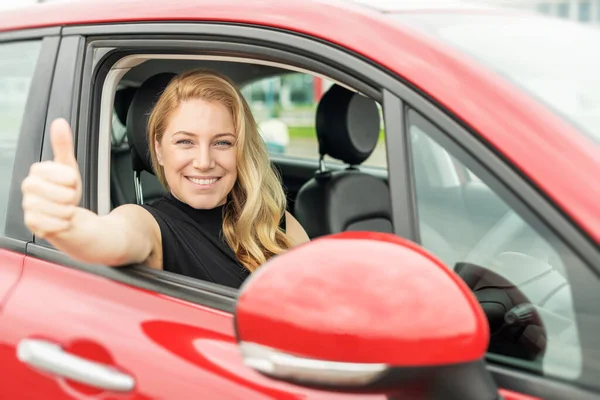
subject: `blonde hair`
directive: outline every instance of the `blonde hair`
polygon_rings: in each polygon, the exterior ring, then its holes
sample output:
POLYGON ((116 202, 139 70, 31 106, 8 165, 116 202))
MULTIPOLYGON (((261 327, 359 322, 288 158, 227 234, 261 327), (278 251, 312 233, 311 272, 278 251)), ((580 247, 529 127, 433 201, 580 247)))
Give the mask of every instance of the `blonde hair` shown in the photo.
POLYGON ((286 208, 286 199, 278 176, 271 165, 265 144, 258 131, 257 125, 249 107, 242 94, 228 78, 213 71, 201 70, 191 70, 183 73, 173 78, 159 98, 151 113, 148 123, 148 142, 154 171, 163 186, 169 190, 163 167, 158 162, 154 142, 161 141, 170 117, 183 100, 200 99, 220 102, 231 111, 237 135, 237 180, 228 196, 223 218, 223 233, 226 241, 236 254, 237 258, 248 270, 253 271, 273 256, 281 253, 290 247, 290 242, 279 225, 286 208))

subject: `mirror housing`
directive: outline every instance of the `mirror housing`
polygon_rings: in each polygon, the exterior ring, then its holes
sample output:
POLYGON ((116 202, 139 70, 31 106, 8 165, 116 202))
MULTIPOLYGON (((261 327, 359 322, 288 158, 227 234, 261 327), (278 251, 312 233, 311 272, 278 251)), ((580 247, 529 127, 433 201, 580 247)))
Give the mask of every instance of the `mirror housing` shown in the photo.
POLYGON ((485 370, 482 360, 489 342, 488 322, 476 299, 462 280, 438 260, 415 244, 391 234, 368 232, 345 232, 324 237, 300 246, 270 260, 250 277, 241 288, 235 315, 238 340, 246 365, 274 378, 313 387, 345 391, 374 393, 395 391, 427 393, 427 398, 460 398, 495 399, 498 395, 494 384, 485 370), (468 384, 460 384, 457 380, 469 379, 468 384), (449 389, 457 394, 448 397, 449 389))

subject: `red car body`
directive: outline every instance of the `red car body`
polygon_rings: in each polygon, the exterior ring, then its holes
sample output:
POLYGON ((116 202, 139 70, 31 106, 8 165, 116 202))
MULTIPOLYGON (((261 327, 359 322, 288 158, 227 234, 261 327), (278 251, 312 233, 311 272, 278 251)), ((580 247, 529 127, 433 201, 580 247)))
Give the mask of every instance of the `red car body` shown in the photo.
MULTIPOLYGON (((153 398, 275 399, 301 399, 384 398, 379 395, 353 395, 308 389, 270 379, 244 365, 236 343, 232 314, 139 288, 132 288, 126 284, 3 249, 0 254, 0 392, 5 399, 32 398, 58 399, 67 398, 139 399, 153 398), (24 338, 37 338, 57 343, 72 354, 114 366, 118 370, 135 376, 135 390, 127 395, 104 392, 42 372, 19 362, 16 355, 18 342, 24 338)), ((508 85, 498 86, 497 76, 457 51, 405 28, 380 11, 343 2, 236 0, 126 0, 128 1, 59 3, 0 13, 0 33, 47 27, 146 22, 217 22, 255 25, 307 35, 337 45, 363 57, 417 88, 456 115, 545 195, 597 246, 600 242, 600 170, 597 149, 588 138, 518 88, 508 85)), ((501 389, 506 400, 535 399, 527 395, 501 389)))

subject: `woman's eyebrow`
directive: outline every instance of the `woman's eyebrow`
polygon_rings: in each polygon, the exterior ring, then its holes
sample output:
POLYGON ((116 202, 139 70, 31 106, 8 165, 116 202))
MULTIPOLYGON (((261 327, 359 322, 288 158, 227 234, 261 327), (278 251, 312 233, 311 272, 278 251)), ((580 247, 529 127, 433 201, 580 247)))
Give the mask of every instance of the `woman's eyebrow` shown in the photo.
POLYGON ((173 134, 173 136, 180 135, 188 136, 193 137, 197 136, 196 135, 196 134, 190 132, 184 131, 178 131, 173 134))
POLYGON ((222 137, 227 136, 233 136, 235 139, 235 135, 232 133, 227 132, 225 133, 221 133, 214 135, 214 138, 222 137))
MULTIPOLYGON (((173 136, 180 135, 182 135, 192 137, 196 137, 197 135, 193 133, 185 131, 178 131, 173 134, 173 136)), ((236 136, 232 133, 228 132, 223 132, 225 133, 219 133, 213 136, 213 138, 216 138, 226 136, 231 136, 235 137, 236 136)))

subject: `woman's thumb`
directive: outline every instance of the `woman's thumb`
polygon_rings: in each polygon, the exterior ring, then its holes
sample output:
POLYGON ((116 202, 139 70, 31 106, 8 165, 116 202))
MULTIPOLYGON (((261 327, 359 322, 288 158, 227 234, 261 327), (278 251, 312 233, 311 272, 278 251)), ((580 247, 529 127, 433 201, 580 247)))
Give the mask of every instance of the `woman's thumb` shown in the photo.
POLYGON ((54 155, 54 161, 65 165, 77 167, 77 163, 74 152, 73 136, 68 122, 64 119, 60 118, 53 121, 50 128, 51 144, 54 155))

